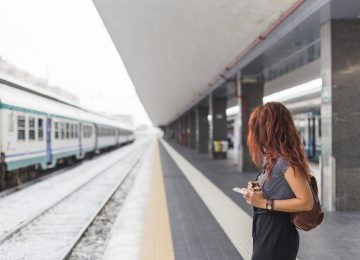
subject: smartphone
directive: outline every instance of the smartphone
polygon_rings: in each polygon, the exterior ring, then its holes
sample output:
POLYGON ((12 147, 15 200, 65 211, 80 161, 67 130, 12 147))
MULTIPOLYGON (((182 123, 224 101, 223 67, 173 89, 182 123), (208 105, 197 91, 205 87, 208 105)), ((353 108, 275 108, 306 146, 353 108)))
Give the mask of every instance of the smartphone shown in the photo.
POLYGON ((246 190, 248 189, 244 188, 234 187, 232 190, 236 192, 240 193, 244 195, 246 194, 246 190))

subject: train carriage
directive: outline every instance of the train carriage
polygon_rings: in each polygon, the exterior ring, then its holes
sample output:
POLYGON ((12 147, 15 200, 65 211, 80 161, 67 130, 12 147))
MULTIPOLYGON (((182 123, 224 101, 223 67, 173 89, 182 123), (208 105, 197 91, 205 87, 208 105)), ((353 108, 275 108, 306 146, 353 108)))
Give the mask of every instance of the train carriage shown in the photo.
POLYGON ((133 129, 116 121, 47 95, 33 91, 11 83, 0 82, 0 150, 1 154, 0 181, 1 186, 14 174, 19 180, 19 175, 27 175, 39 169, 46 169, 51 168, 64 161, 69 162, 83 158, 88 155, 111 149, 133 140, 133 129))

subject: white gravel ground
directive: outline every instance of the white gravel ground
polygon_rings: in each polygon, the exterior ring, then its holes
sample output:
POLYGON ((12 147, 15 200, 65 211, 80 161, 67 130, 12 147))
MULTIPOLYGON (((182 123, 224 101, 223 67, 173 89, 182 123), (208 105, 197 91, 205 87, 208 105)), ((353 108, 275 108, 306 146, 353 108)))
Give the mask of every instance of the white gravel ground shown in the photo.
POLYGON ((73 251, 69 259, 72 260, 89 259, 89 260, 102 258, 106 247, 109 242, 110 234, 112 234, 112 238, 108 249, 107 256, 113 247, 117 250, 111 259, 135 259, 136 254, 131 255, 127 252, 123 252, 124 249, 133 251, 135 254, 138 250, 139 236, 141 233, 142 217, 136 216, 134 209, 137 209, 138 213, 142 213, 140 205, 144 203, 147 196, 146 192, 148 184, 149 162, 152 149, 148 149, 140 162, 119 188, 92 224, 84 234, 82 238, 73 251), (124 248, 123 243, 118 243, 118 236, 126 234, 128 244, 124 248), (126 229, 118 225, 120 220, 125 224, 126 229), (137 221, 134 228, 132 225, 133 221, 137 221), (131 233, 127 230, 131 228, 131 233), (134 197, 137 192, 138 196, 134 197), (121 216, 117 217, 118 213, 121 216), (115 227, 113 226, 116 220, 115 227), (129 243, 133 244, 130 247, 129 243), (132 208, 130 213, 130 207, 132 208))
MULTIPOLYGON (((141 249, 141 243, 143 231, 144 214, 147 206, 150 184, 149 180, 151 175, 151 165, 152 153, 149 153, 143 163, 132 188, 128 195, 120 212, 117 217, 112 229, 110 238, 102 260, 112 260, 116 259, 137 260, 141 249)), ((154 147, 152 147, 151 152, 153 152, 154 147)))

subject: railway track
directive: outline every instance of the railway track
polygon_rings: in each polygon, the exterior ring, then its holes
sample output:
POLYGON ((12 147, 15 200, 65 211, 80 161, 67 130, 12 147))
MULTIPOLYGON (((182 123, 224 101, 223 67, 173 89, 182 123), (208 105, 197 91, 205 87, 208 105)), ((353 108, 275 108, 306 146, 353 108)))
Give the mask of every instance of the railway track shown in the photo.
MULTIPOLYGON (((25 182, 19 185, 13 187, 7 188, 4 190, 0 192, 0 199, 13 193, 24 189, 39 182, 43 181, 47 179, 63 173, 73 168, 78 166, 78 164, 74 164, 74 165, 67 166, 45 174, 43 176, 37 177, 31 180, 25 182)), ((80 161, 79 164, 81 163, 80 161)))
MULTIPOLYGON (((136 147, 128 150, 116 157, 111 157, 111 161, 101 167, 97 167, 93 174, 88 176, 88 178, 65 193, 61 194, 45 206, 41 207, 26 218, 19 218, 10 224, 10 228, 5 228, 0 225, 0 259, 63 259, 68 257, 77 242, 90 224, 114 193, 124 181, 138 163, 150 143, 145 142, 136 147)), ((5 205, 0 202, 0 208, 5 205)), ((91 167, 100 166, 91 164, 91 167)))

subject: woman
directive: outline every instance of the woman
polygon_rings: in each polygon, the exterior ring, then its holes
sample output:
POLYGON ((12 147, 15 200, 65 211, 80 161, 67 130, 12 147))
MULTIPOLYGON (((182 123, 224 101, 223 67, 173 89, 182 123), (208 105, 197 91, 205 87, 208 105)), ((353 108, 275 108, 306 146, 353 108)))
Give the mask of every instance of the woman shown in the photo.
POLYGON ((250 116, 247 141, 251 157, 257 167, 264 166, 255 183, 249 182, 245 196, 246 202, 254 207, 253 228, 252 234, 253 238, 253 251, 252 260, 291 260, 296 259, 299 246, 299 235, 295 225, 291 222, 290 213, 294 212, 311 210, 313 206, 313 198, 308 181, 311 175, 300 136, 294 124, 292 116, 288 109, 279 102, 269 102, 254 109, 250 116))

